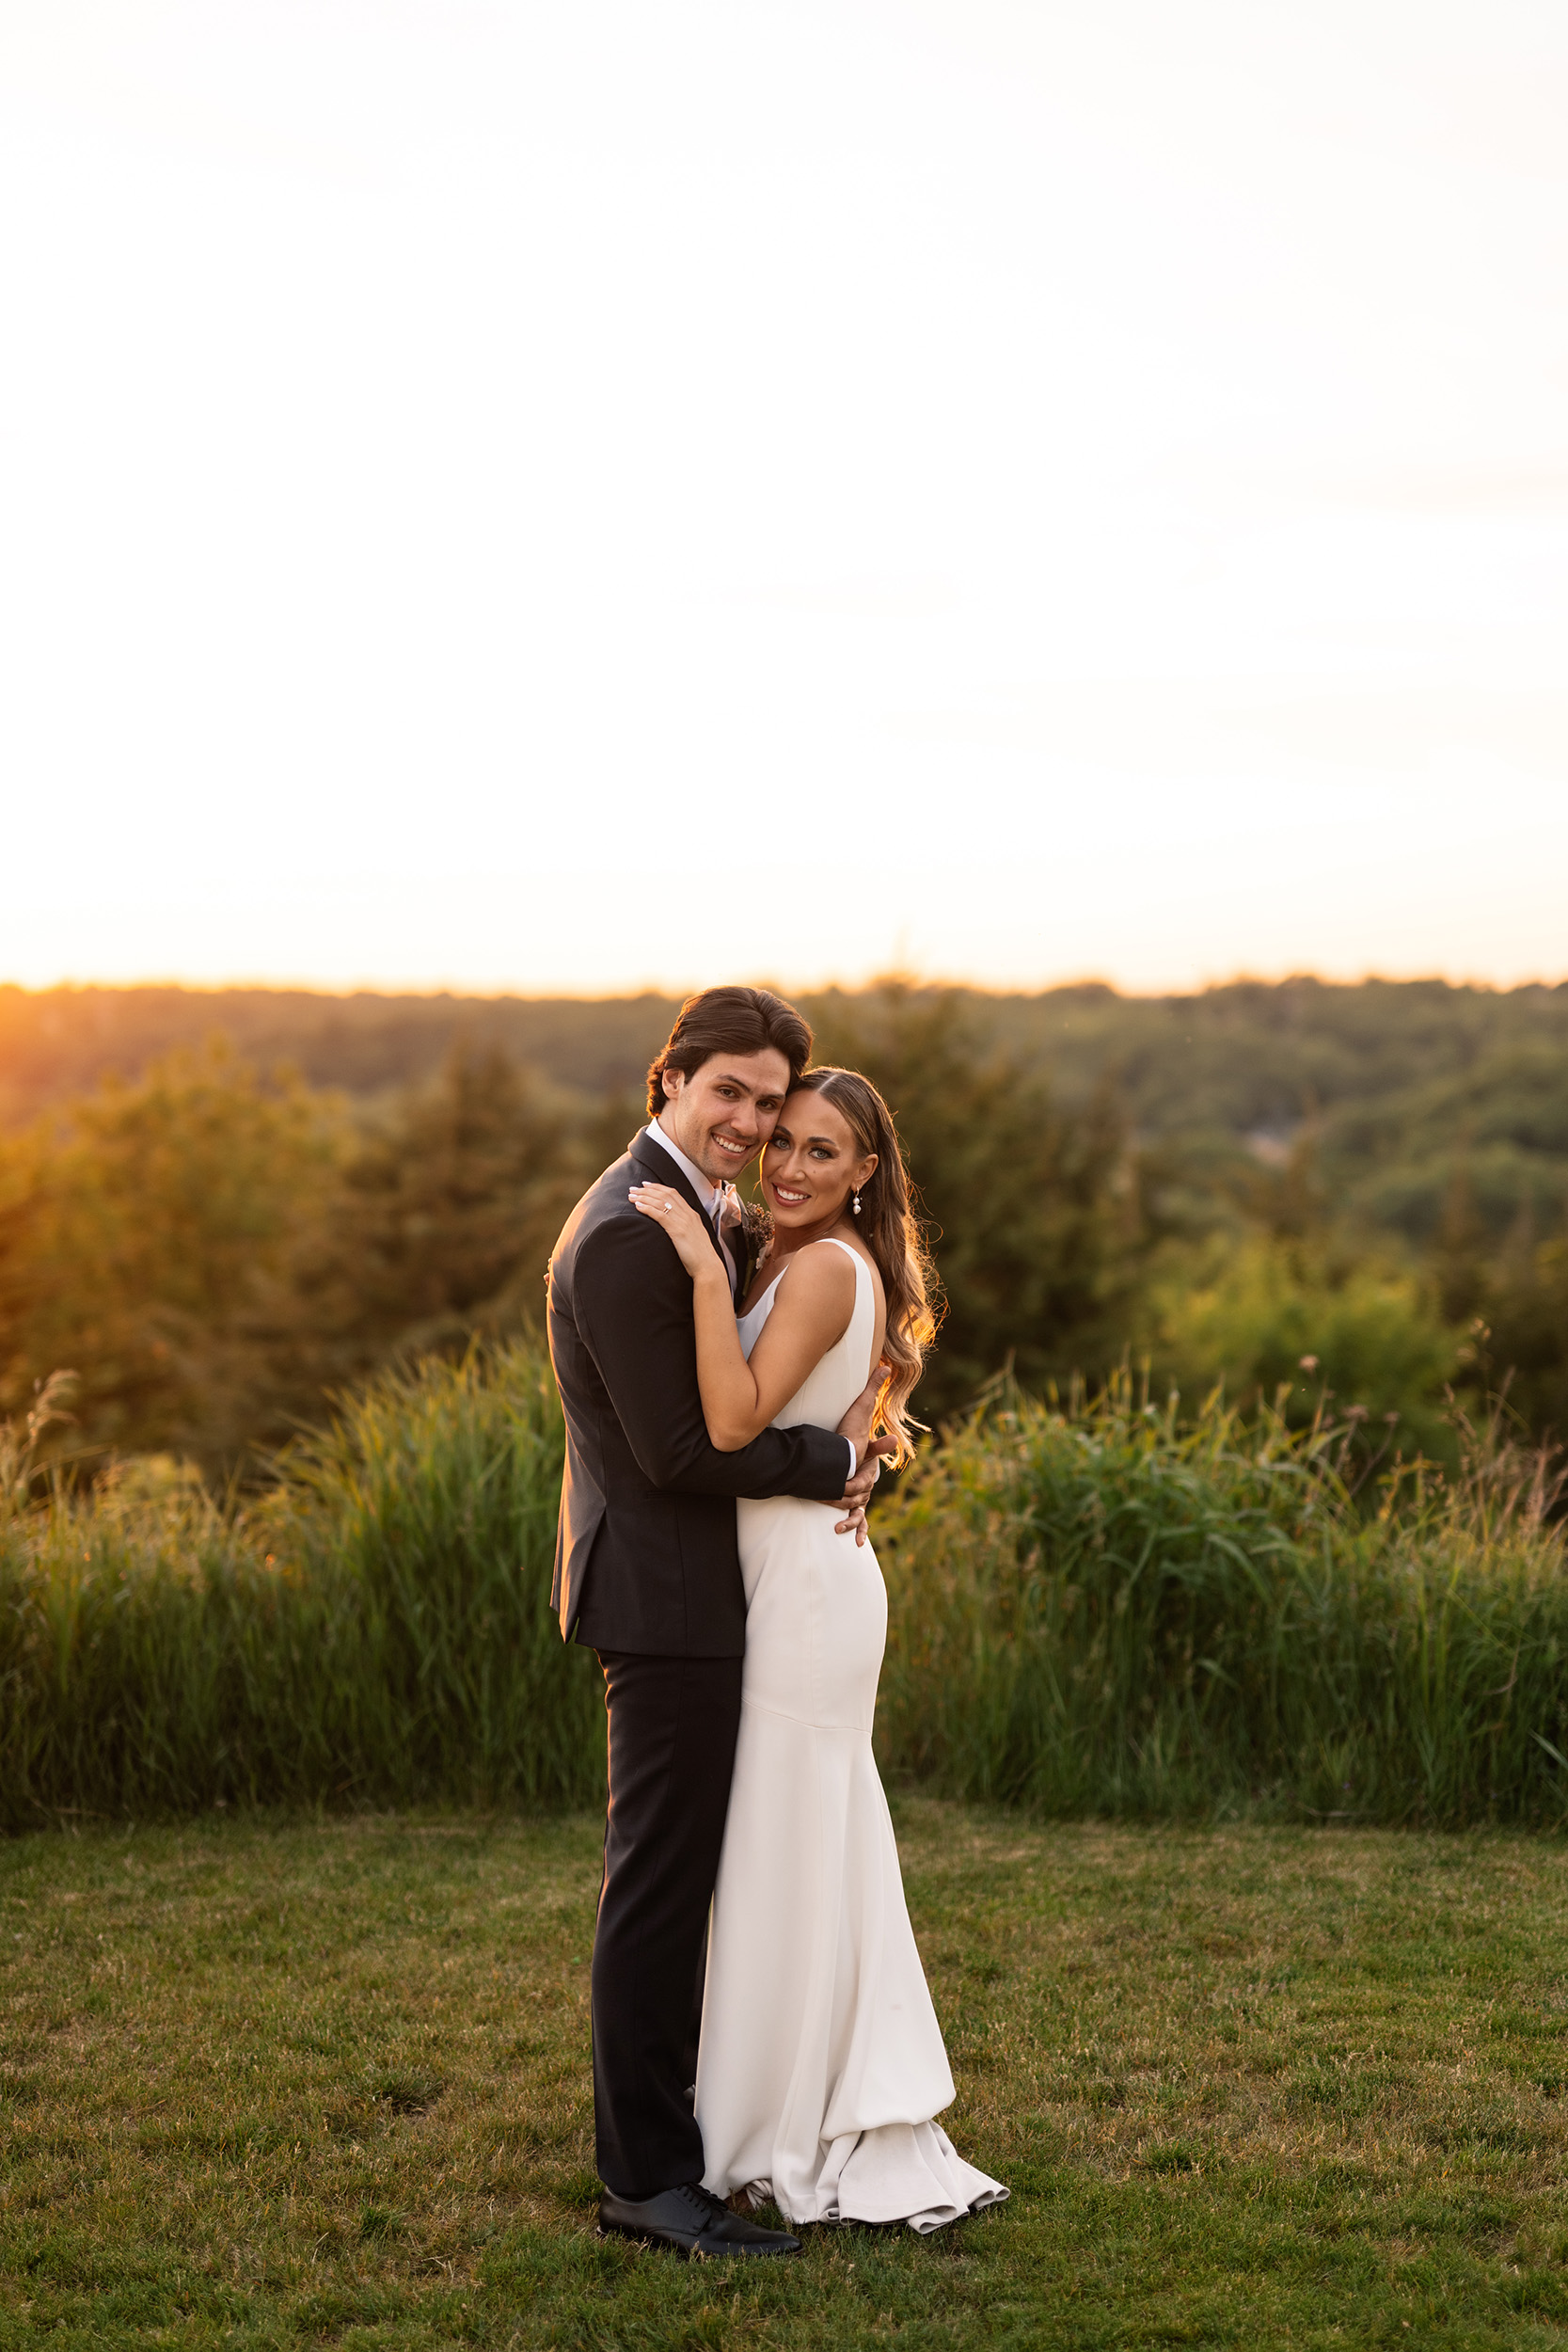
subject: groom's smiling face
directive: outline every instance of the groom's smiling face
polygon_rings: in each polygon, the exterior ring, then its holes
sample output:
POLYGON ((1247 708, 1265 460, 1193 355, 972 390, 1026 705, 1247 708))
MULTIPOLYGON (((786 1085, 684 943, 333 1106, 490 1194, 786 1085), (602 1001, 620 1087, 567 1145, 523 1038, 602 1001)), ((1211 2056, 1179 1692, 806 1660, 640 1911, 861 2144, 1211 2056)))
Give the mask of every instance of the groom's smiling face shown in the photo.
POLYGON ((784 1053, 769 1047, 750 1055, 720 1054, 712 1057, 690 1074, 666 1070, 662 1082, 666 1099, 659 1123, 684 1153, 714 1184, 736 1179, 771 1136, 790 1083, 790 1067, 784 1053))

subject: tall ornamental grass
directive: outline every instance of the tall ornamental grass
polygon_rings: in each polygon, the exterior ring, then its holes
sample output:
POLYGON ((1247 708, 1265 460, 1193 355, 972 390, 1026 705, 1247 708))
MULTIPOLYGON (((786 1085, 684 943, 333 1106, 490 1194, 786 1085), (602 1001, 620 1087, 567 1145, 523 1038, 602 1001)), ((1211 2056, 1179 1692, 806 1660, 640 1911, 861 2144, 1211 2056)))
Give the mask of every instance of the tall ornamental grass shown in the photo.
POLYGON ((60 1488, 32 1502, 25 1441, 12 1439, 0 1482, 0 1826, 12 1831, 62 1817, 186 1811, 219 1804, 590 1800, 602 1786, 604 1729, 594 1661, 582 1650, 564 1651, 547 1601, 563 1439, 553 1383, 537 1355, 516 1348, 387 1374, 343 1406, 332 1425, 285 1453, 269 1491, 237 1508, 220 1506, 193 1474, 167 1461, 130 1462, 86 1495, 60 1488))
MULTIPOLYGON (((1053 1812, 1211 1816, 1241 1811, 1341 1820, 1558 1822, 1568 1796, 1568 1565, 1543 1462, 1510 1449, 1497 1420, 1463 1433, 1463 1474, 1395 1467, 1370 1497, 1347 1490, 1351 1431, 1234 1414, 1216 1395, 1191 1421, 1143 1401, 1124 1379, 1096 1400, 1044 1405, 1006 1391, 932 1448, 879 1507, 873 1526, 891 1597, 878 1737, 886 1764, 943 1789, 1053 1812)), ((562 1453, 560 1409, 544 1359, 516 1346, 386 1374, 281 1456, 262 1495, 220 1504, 193 1472, 166 1460, 130 1461, 88 1491, 41 1490, 31 1462, 40 1425, 0 1445, 0 1827, 245 1804, 591 1802, 603 1791, 604 1721, 594 1661, 562 1643, 547 1600, 562 1453)))
POLYGON ((1277 1413, 1243 1421, 1215 1394, 1190 1423, 1139 1397, 1125 1377, 1092 1403, 1075 1393, 1065 1408, 1003 1393, 925 1457, 878 1516, 875 1535, 890 1588, 891 1625, 879 1720, 884 1761, 948 1790, 1056 1813, 1193 1814, 1260 1809, 1313 1818, 1455 1824, 1486 1820, 1557 1823, 1568 1800, 1568 1561, 1545 1461, 1510 1447, 1498 1413, 1479 1429, 1461 1424, 1463 1472, 1447 1480, 1423 1464, 1392 1468, 1369 1508, 1345 1486, 1349 1427, 1291 1431, 1277 1413))

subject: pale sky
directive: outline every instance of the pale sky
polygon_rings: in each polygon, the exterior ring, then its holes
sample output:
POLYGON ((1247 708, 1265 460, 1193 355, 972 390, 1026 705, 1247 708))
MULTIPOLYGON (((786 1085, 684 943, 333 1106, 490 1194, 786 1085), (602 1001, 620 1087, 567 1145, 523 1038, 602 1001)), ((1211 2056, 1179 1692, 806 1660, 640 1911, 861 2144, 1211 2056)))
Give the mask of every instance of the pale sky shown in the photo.
POLYGON ((0 977, 237 979, 599 991, 767 973, 800 984, 889 966, 1016 986, 1094 975, 1137 990, 1297 970, 1514 979, 1568 977, 1568 19, 1560 0, 0 0, 0 977))

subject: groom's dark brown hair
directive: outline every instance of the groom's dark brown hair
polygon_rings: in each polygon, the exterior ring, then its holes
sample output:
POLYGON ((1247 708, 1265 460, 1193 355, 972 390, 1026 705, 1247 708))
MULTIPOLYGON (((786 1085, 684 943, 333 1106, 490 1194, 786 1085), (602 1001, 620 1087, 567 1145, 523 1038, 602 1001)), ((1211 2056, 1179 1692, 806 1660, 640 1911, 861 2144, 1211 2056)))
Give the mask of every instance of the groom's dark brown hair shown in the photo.
POLYGON ((810 1058, 813 1040, 809 1025, 795 1009, 769 990, 740 986, 721 986, 700 992, 684 1002, 667 1042, 648 1070, 648 1114, 656 1120, 665 1104, 662 1076, 668 1069, 689 1076, 714 1056, 725 1053, 752 1055, 772 1047, 783 1054, 789 1064, 791 1083, 799 1077, 810 1058))

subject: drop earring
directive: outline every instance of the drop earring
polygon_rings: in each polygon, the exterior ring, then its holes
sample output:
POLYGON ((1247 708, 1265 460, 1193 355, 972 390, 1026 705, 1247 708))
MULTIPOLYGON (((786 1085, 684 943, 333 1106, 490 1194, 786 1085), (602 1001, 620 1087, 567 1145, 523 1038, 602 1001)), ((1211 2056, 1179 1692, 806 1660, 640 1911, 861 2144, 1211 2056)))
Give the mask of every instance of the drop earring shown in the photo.
POLYGON ((852 1205, 852 1214, 858 1217, 861 1214, 861 1201, 859 1189, 857 1188, 853 1191, 852 1205))

